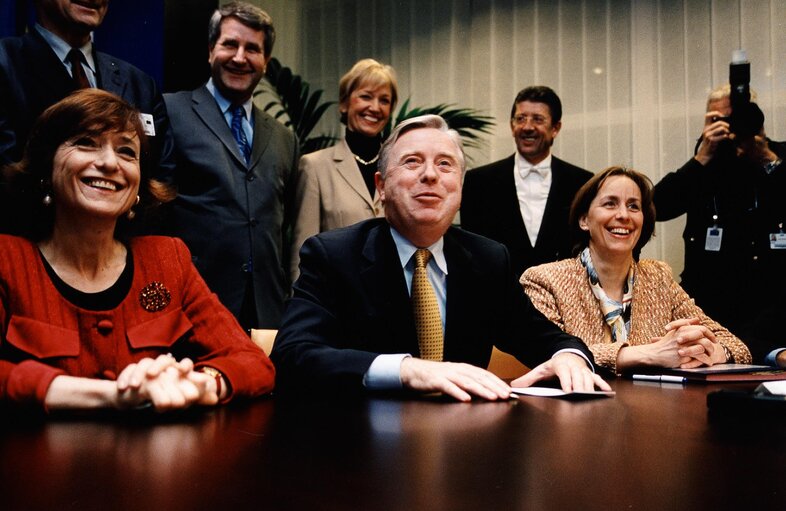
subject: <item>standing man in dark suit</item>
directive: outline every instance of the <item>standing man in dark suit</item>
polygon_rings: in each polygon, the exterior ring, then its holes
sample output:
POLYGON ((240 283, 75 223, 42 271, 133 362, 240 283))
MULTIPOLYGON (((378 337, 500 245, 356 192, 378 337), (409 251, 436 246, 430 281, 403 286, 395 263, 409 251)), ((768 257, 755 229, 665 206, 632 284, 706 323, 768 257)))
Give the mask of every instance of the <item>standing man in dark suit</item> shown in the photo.
MULTIPOLYGON (((151 147, 150 162, 160 162, 162 167, 171 169, 172 138, 163 99, 152 77, 124 61, 97 51, 90 35, 102 22, 107 11, 109 0, 94 0, 90 2, 77 2, 70 0, 34 0, 38 23, 22 37, 11 37, 0 40, 0 166, 20 160, 31 128, 38 117, 44 110, 79 88, 95 87, 117 94, 140 110, 151 147)), ((13 217, 13 209, 6 197, 0 197, 0 232, 16 232, 18 219, 13 217)))
POLYGON ((562 104, 554 90, 544 86, 530 86, 519 92, 511 110, 510 126, 518 152, 506 158, 468 172, 465 179, 461 209, 461 224, 463 228, 501 242, 510 250, 514 273, 520 276, 527 267, 554 261, 572 256, 568 222, 569 209, 577 190, 591 177, 591 173, 557 158, 551 154, 551 147, 561 127, 562 104))
MULTIPOLYGON (((728 83, 712 89, 707 100, 704 126, 693 157, 679 169, 669 173, 655 186, 654 195, 658 221, 666 221, 687 214, 683 237, 685 246, 684 265, 680 284, 706 313, 742 339, 750 349, 756 363, 774 363, 784 339, 783 314, 786 307, 786 239, 783 229, 786 222, 786 143, 769 140, 764 130, 764 114, 755 102, 755 93, 751 91, 747 122, 733 121, 732 88, 728 83)), ((781 355, 781 363, 786 364, 786 355, 781 355)))
POLYGON ((209 23, 209 60, 212 78, 197 90, 165 95, 175 140, 177 169, 172 181, 178 188, 178 194, 169 211, 170 233, 182 238, 191 250, 194 263, 209 286, 246 329, 278 327, 285 297, 289 294, 288 263, 283 250, 285 229, 289 226, 298 158, 298 146, 294 133, 252 104, 252 93, 265 72, 275 40, 275 33, 271 18, 265 11, 247 3, 232 2, 216 10, 209 23))
POLYGON ((461 203, 461 182, 465 164, 460 138, 438 115, 420 116, 399 124, 381 148, 376 185, 385 208, 385 219, 373 219, 308 238, 301 250, 301 274, 294 286, 294 296, 287 307, 271 357, 277 366, 277 389, 356 392, 366 389, 409 389, 425 392, 442 392, 465 402, 473 395, 488 400, 508 398, 511 388, 486 370, 493 343, 536 368, 512 383, 523 387, 543 378, 558 376, 564 389, 608 389, 608 385, 590 370, 591 355, 582 341, 561 331, 534 308, 511 273, 507 249, 498 243, 449 226, 461 203))

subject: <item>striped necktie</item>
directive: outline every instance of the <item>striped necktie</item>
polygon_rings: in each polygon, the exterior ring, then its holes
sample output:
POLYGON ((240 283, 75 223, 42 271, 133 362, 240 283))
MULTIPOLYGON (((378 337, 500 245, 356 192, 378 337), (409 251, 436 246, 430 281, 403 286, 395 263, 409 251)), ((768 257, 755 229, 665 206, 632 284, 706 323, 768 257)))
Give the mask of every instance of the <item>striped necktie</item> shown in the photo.
POLYGON ((245 112, 243 106, 238 106, 233 109, 232 113, 231 130, 246 164, 248 164, 251 156, 251 147, 243 129, 242 122, 245 116, 245 112))

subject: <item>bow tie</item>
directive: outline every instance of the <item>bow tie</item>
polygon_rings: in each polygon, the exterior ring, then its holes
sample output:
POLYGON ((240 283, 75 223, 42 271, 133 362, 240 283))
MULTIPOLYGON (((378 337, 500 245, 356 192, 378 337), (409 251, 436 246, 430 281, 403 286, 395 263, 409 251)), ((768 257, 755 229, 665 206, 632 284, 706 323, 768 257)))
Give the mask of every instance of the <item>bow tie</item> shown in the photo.
POLYGON ((550 166, 541 162, 541 163, 535 165, 525 166, 520 169, 520 173, 522 178, 526 178, 530 173, 534 173, 538 174, 541 178, 545 177, 547 173, 550 169, 550 166))

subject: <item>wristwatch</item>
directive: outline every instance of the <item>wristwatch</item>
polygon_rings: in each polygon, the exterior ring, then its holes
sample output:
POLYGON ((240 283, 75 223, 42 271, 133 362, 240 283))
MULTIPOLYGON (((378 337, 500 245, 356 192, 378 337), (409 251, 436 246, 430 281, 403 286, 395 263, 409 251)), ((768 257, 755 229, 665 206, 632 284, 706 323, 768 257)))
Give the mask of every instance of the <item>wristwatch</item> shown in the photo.
POLYGON ((216 383, 216 392, 219 399, 221 398, 222 384, 222 377, 221 373, 217 370, 208 366, 204 366, 199 369, 199 371, 210 376, 214 376, 216 383))

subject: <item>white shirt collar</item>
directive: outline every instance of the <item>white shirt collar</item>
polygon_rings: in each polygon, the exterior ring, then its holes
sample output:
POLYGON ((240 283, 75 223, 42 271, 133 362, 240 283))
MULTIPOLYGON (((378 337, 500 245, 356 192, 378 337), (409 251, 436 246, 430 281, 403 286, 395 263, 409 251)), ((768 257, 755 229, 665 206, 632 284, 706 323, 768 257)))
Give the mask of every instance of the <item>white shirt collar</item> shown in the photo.
MULTIPOLYGON (((207 81, 206 87, 211 94, 215 99, 221 112, 226 115, 229 111, 231 115, 230 108, 231 110, 231 102, 222 95, 213 82, 212 77, 207 81)), ((250 121, 253 101, 250 97, 247 101, 242 104, 243 108, 244 108, 246 120, 250 121)))
MULTIPOLYGON (((391 226, 390 229, 396 247, 402 268, 405 268, 418 248, 414 245, 391 226)), ((440 237, 438 241, 426 248, 431 252, 432 256, 431 260, 436 264, 438 269, 444 274, 448 275, 448 270, 444 252, 444 237, 440 237)))
POLYGON ((545 177, 551 174, 551 169, 552 155, 550 154, 540 162, 534 165, 525 159, 520 153, 516 152, 515 157, 515 171, 520 174, 525 179, 534 169, 540 176, 545 177))

